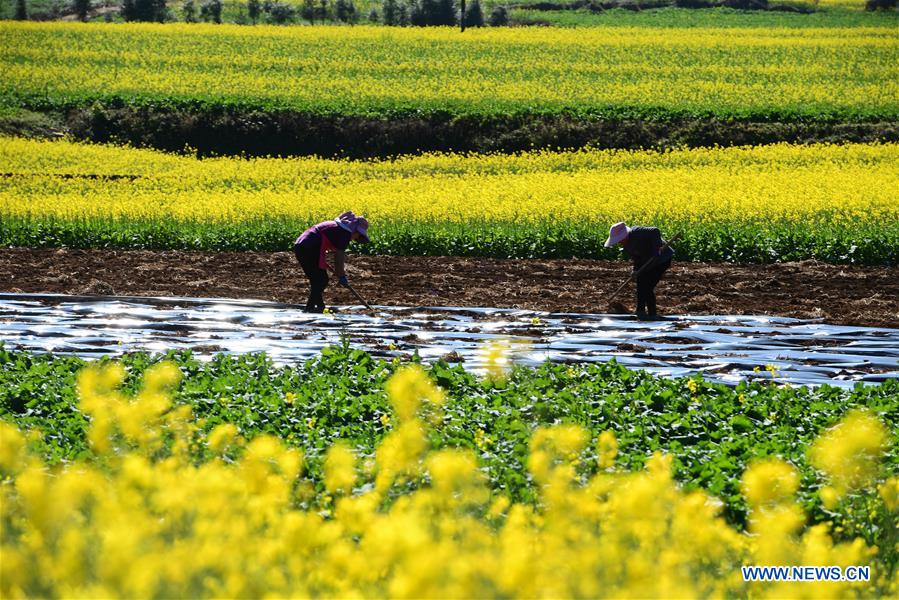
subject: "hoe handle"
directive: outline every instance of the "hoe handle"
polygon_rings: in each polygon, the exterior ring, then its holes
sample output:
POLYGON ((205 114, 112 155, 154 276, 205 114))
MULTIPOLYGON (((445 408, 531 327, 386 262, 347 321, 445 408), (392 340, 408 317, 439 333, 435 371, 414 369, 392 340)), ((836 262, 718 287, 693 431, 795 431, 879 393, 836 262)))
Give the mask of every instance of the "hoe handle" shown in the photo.
POLYGON ((372 311, 374 310, 351 285, 347 283, 346 287, 352 292, 359 302, 365 306, 368 310, 372 311))
MULTIPOLYGON (((352 293, 360 303, 364 305, 368 310, 372 311, 374 310, 351 285, 347 282, 346 286, 352 293)), ((329 263, 326 268, 333 273, 336 273, 333 267, 329 263)))

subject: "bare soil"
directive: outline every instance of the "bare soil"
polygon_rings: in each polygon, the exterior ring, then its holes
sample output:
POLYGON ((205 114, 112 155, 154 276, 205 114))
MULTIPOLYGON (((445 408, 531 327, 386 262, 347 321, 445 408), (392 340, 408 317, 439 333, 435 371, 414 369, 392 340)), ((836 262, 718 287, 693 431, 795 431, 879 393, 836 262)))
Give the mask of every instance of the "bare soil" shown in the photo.
MULTIPOLYGON (((249 298, 304 304, 309 287, 292 253, 36 249, 0 249, 0 292, 249 298)), ((629 263, 591 260, 509 260, 439 257, 350 256, 347 264, 352 284, 370 304, 412 306, 467 306, 517 308, 558 312, 610 312, 608 298, 630 273, 629 263)), ((661 314, 759 314, 818 319, 835 324, 899 327, 899 269, 892 267, 854 267, 808 261, 769 265, 736 265, 717 263, 674 263, 656 290, 661 314)), ((357 304, 350 292, 333 284, 326 292, 326 303, 357 304)), ((616 299, 629 310, 634 309, 634 289, 631 283, 616 299)))

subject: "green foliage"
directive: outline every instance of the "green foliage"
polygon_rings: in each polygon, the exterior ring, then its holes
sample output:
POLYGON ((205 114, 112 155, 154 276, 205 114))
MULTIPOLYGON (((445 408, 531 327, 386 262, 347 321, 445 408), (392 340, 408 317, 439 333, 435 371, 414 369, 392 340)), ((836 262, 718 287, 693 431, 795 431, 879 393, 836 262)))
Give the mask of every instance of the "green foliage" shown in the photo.
POLYGON ((833 27, 896 26, 899 16, 883 12, 872 13, 842 8, 830 8, 807 14, 776 11, 745 11, 722 7, 702 9, 686 9, 675 7, 650 10, 628 10, 619 8, 598 12, 587 10, 568 10, 546 11, 521 8, 510 9, 511 19, 518 24, 537 22, 560 27, 626 27, 689 28, 704 27, 727 28, 745 28, 768 27, 799 29, 833 27))
POLYGON ((72 7, 75 13, 79 20, 83 21, 87 21, 90 12, 91 6, 91 0, 73 0, 72 7))
POLYGON ((302 19, 307 20, 310 24, 314 24, 316 12, 315 0, 303 0, 300 10, 300 15, 302 19))
POLYGON ((884 11, 895 10, 897 6, 897 0, 866 0, 865 5, 865 11, 884 11))
MULTIPOLYGON (((879 223, 844 221, 830 224, 826 214, 818 221, 799 224, 745 221, 740 222, 686 223, 659 220, 653 223, 664 231, 683 231, 677 246, 677 260, 743 263, 771 263, 813 259, 838 264, 878 265, 899 265, 899 222, 879 223)), ((312 224, 284 218, 227 223, 217 222, 97 218, 65 219, 4 215, 0 223, 0 247, 33 247, 230 250, 287 251, 299 233, 312 224)), ((579 258, 612 259, 621 257, 620 250, 603 248, 606 233, 589 223, 560 221, 551 223, 476 222, 463 224, 397 221, 380 221, 376 237, 369 244, 360 246, 357 251, 369 254, 409 256, 463 256, 505 258, 579 258)))
POLYGON ((182 2, 181 9, 182 14, 184 22, 192 23, 197 21, 197 12, 196 5, 194 0, 185 0, 182 2))
MULTIPOLYGON (((560 423, 578 424, 590 430, 595 440, 601 431, 614 431, 620 445, 617 467, 629 470, 640 469, 654 451, 672 454, 676 478, 689 489, 702 488, 725 501, 724 515, 733 523, 745 524, 746 506, 739 488, 740 476, 752 459, 779 456, 796 466, 803 476, 799 500, 817 522, 833 516, 821 506, 817 491, 823 483, 806 460, 808 445, 825 429, 835 424, 851 407, 867 407, 899 437, 899 380, 847 390, 825 386, 816 389, 783 387, 761 383, 742 383, 735 387, 705 382, 702 378, 666 379, 627 369, 613 362, 593 365, 544 365, 538 368, 516 368, 504 383, 484 381, 456 366, 438 362, 426 370, 450 397, 441 413, 432 417, 430 440, 435 448, 459 447, 475 449, 494 489, 509 494, 514 501, 532 501, 535 489, 525 465, 529 438, 536 427, 560 423)), ((288 367, 276 367, 263 355, 219 356, 202 363, 187 352, 153 356, 133 353, 122 358, 127 372, 124 392, 135 393, 146 369, 165 357, 174 361, 185 376, 174 398, 175 405, 188 405, 207 431, 224 422, 235 424, 247 439, 268 432, 305 452, 311 474, 319 482, 324 450, 337 440, 347 440, 363 457, 371 456, 377 444, 394 424, 384 386, 397 364, 374 359, 364 352, 347 348, 326 348, 318 358, 288 367)), ((84 436, 89 421, 79 410, 75 387, 76 373, 86 364, 81 359, 7 351, 0 344, 0 418, 41 434, 36 446, 53 463, 90 452, 84 436)), ((866 520, 847 514, 835 519, 850 531, 876 542, 882 534, 866 520)), ((597 470, 595 445, 581 457, 582 476, 597 470)), ((899 445, 893 444, 886 457, 885 472, 899 473, 899 445)))
POLYGON ((492 10, 488 19, 489 25, 495 27, 507 26, 509 23, 509 17, 508 10, 503 6, 496 6, 492 10))
POLYGON ((471 0, 471 2, 466 5, 463 22, 466 27, 484 27, 484 15, 479 0, 471 0))
POLYGON ((222 4, 221 0, 204 0, 200 6, 200 19, 205 22, 222 23, 222 4))
POLYGON ((123 0, 122 7, 122 17, 127 21, 160 22, 164 22, 168 15, 168 11, 165 0, 123 0))
POLYGON ((385 0, 383 4, 383 21, 385 25, 392 26, 404 26, 409 25, 409 18, 407 6, 402 0, 385 0))
MULTIPOLYGON (((293 22, 297 14, 295 6, 284 2, 269 0, 265 0, 263 7, 263 11, 269 15, 269 22, 275 24, 285 24, 293 22)), ((314 18, 316 8, 312 7, 311 17, 308 17, 311 24, 314 18)), ((304 3, 302 10, 306 10, 306 6, 304 3)), ((305 19, 305 13, 302 13, 305 19)))
POLYGON ((260 0, 248 0, 247 5, 247 10, 248 16, 251 21, 255 26, 259 18, 262 11, 262 4, 260 0))
POLYGON ((410 24, 417 26, 453 26, 457 24, 455 3, 454 0, 412 0, 409 2, 410 8, 410 24))
POLYGON ((337 20, 344 23, 354 23, 358 21, 358 12, 355 5, 352 0, 336 0, 334 7, 334 15, 337 20))

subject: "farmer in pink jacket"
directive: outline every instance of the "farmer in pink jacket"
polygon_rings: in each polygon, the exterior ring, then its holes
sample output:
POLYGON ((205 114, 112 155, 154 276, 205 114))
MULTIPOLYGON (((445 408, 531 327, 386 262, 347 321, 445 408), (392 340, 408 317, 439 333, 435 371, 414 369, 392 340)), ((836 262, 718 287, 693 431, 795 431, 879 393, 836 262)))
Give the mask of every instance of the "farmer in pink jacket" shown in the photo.
POLYGON ((331 268, 326 261, 326 252, 334 251, 334 265, 332 270, 337 277, 339 285, 346 287, 348 282, 345 270, 345 252, 351 241, 361 240, 364 244, 370 241, 367 234, 369 223, 364 217, 357 217, 351 212, 345 212, 335 219, 317 224, 304 231, 294 244, 294 253, 308 279, 311 287, 308 301, 305 308, 306 312, 323 312, 325 306, 322 294, 328 283, 327 271, 331 268))

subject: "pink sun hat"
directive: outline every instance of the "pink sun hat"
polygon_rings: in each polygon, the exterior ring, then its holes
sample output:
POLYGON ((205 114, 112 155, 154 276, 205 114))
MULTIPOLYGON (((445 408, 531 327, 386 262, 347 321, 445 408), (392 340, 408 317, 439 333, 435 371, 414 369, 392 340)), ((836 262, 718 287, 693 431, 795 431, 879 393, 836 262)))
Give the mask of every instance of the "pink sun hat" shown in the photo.
POLYGON ((351 210, 343 213, 338 217, 335 220, 342 228, 352 233, 359 233, 362 242, 367 243, 370 241, 367 233, 369 226, 369 221, 364 217, 356 216, 351 210))
POLYGON ((619 222, 610 227, 609 236, 604 245, 607 249, 621 242, 628 236, 630 229, 624 222, 619 222))

